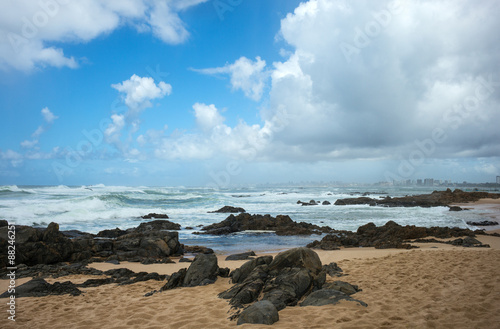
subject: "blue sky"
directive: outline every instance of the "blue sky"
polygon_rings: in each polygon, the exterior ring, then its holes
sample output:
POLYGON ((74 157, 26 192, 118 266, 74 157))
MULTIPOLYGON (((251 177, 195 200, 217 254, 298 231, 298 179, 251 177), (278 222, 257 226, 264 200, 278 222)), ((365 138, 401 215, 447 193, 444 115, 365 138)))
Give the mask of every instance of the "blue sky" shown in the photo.
POLYGON ((500 48, 498 40, 500 5, 497 1, 344 1, 322 0, 299 1, 281 0, 125 0, 121 1, 21 0, 8 3, 0 15, 0 126, 3 133, 0 142, 0 184, 129 185, 189 185, 223 187, 230 185, 296 181, 327 181, 370 182, 413 179, 430 177, 458 181, 487 182, 500 175, 500 67, 500 48))

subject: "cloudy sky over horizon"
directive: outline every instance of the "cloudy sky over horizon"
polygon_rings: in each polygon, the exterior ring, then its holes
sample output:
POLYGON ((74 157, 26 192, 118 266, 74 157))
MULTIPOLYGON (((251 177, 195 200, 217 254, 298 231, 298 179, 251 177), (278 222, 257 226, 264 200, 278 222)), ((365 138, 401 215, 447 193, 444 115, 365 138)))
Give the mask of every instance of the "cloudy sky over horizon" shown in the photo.
POLYGON ((427 178, 491 183, 500 172, 500 20, 500 2, 492 0, 472 1, 428 1, 240 0, 84 0, 10 1, 0 14, 0 123, 3 134, 0 144, 0 184, 129 185, 187 185, 223 187, 234 184, 299 181, 371 182, 427 178))

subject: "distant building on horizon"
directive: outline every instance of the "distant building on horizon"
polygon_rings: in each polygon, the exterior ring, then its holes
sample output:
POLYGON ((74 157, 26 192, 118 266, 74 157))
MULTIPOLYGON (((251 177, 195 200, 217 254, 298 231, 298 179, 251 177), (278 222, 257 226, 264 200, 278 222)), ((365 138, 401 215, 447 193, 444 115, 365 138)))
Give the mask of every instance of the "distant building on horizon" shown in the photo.
POLYGON ((434 179, 430 178, 426 178, 424 181, 424 185, 427 186, 434 186, 434 179))
POLYGON ((500 176, 496 176, 496 183, 499 184, 500 184, 500 176))

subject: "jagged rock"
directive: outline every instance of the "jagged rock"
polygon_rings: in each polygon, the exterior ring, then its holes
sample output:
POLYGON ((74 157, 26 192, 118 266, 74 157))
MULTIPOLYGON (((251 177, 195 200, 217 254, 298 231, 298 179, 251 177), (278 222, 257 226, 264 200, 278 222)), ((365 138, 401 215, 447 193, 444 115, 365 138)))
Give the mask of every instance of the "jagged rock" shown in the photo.
POLYGON ((250 252, 246 252, 227 256, 225 260, 227 261, 246 260, 250 258, 248 257, 255 256, 256 256, 255 252, 251 251, 250 252))
POLYGON ((247 213, 241 213, 236 216, 234 215, 229 215, 224 221, 203 227, 201 234, 223 235, 248 230, 260 230, 275 231, 277 235, 297 235, 332 232, 333 230, 327 226, 323 227, 303 222, 298 223, 293 221, 289 216, 282 215, 278 215, 275 217, 268 215, 251 215, 247 213))
POLYGON ((367 197, 352 198, 340 199, 335 202, 335 205, 357 205, 362 204, 377 205, 389 207, 426 207, 449 206, 450 204, 459 203, 474 202, 484 198, 491 198, 496 199, 500 198, 500 193, 476 192, 465 192, 459 189, 456 189, 452 192, 449 188, 445 191, 435 191, 430 194, 417 195, 393 198, 389 197, 382 199, 374 199, 367 197))
MULTIPOLYGON (((63 282, 55 282, 54 284, 50 284, 41 278, 35 278, 15 288, 15 294, 16 298, 25 297, 39 297, 51 295, 58 295, 69 294, 73 296, 79 296, 82 292, 74 284, 69 281, 63 282)), ((0 297, 1 298, 8 298, 11 294, 5 291, 0 297)))
MULTIPOLYGON (((181 229, 181 225, 176 223, 171 222, 167 220, 153 220, 155 221, 145 222, 140 224, 137 228, 133 229, 133 231, 138 232, 143 232, 141 233, 153 231, 172 230, 179 230, 181 229)), ((157 218, 161 218, 159 217, 154 217, 157 218)), ((167 218, 169 217, 165 217, 163 218, 167 218)))
POLYGON ((374 247, 378 249, 393 248, 408 249, 416 247, 405 242, 408 240, 418 239, 433 236, 439 238, 448 238, 466 236, 475 236, 474 232, 468 229, 440 227, 431 227, 431 228, 411 226, 402 226, 392 221, 388 221, 384 226, 378 227, 373 223, 369 223, 358 228, 357 232, 351 232, 345 231, 327 235, 320 241, 315 241, 309 244, 308 247, 330 250, 340 247, 374 247))
POLYGON ((232 273, 233 283, 236 283, 233 287, 219 294, 220 298, 230 299, 229 304, 240 309, 243 305, 255 302, 263 292, 262 300, 268 300, 279 310, 291 305, 296 305, 301 298, 312 290, 319 289, 325 283, 326 275, 322 269, 322 265, 317 254, 313 251, 307 248, 295 248, 278 254, 271 262, 269 258, 260 257, 246 263, 241 267, 232 273))
POLYGON ((198 254, 193 261, 189 267, 186 274, 183 284, 184 287, 190 287, 207 284, 215 282, 217 276, 218 266, 217 258, 215 254, 198 254))
POLYGON ((240 268, 234 270, 231 274, 232 282, 235 283, 242 283, 254 269, 256 267, 264 264, 269 265, 272 261, 273 257, 271 256, 262 256, 244 263, 240 268))
POLYGON ((279 316, 278 311, 272 303, 268 301, 259 301, 250 306, 244 310, 243 310, 238 319, 237 325, 245 324, 246 323, 271 325, 279 320, 279 316))
POLYGON ((469 225, 476 226, 492 226, 499 225, 499 223, 494 221, 483 221, 477 222, 467 221, 468 226, 469 225))
POLYGON ((172 274, 166 284, 162 287, 161 291, 172 289, 179 287, 190 287, 214 283, 219 272, 219 268, 217 262, 217 257, 213 254, 198 254, 190 265, 188 269, 182 269, 179 271, 172 274))
POLYGON ((327 265, 323 265, 323 269, 326 273, 327 274, 332 277, 336 277, 343 276, 343 270, 334 262, 331 263, 327 265))
POLYGON ((169 218, 168 215, 164 214, 150 213, 149 214, 141 217, 141 218, 146 219, 153 219, 151 218, 160 219, 167 219, 169 218))
POLYGON ((239 207, 227 206, 225 206, 215 211, 211 211, 208 213, 243 213, 247 212, 243 208, 239 207))
POLYGON ((310 294, 309 296, 299 305, 303 307, 308 306, 321 306, 331 304, 336 304, 343 300, 350 301, 354 301, 365 307, 369 305, 359 300, 354 299, 342 292, 334 289, 321 289, 310 294))

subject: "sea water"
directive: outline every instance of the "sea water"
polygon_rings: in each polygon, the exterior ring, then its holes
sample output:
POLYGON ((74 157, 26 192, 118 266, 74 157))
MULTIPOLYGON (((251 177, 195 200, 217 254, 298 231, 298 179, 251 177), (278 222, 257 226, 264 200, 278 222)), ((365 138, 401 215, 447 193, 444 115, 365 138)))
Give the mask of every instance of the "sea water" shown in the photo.
POLYGON ((417 187, 301 187, 215 189, 176 187, 146 187, 106 186, 102 185, 70 187, 66 186, 17 186, 0 186, 0 218, 16 224, 45 227, 51 222, 59 223, 61 230, 77 230, 93 233, 118 227, 124 229, 135 227, 146 220, 140 217, 150 213, 168 214, 170 221, 180 224, 179 238, 181 243, 206 246, 220 252, 279 250, 297 246, 302 246, 322 237, 317 235, 297 237, 280 236, 267 232, 245 232, 222 236, 199 235, 193 234, 203 226, 224 220, 229 214, 209 213, 226 205, 241 207, 251 214, 289 215, 294 221, 311 223, 322 226, 326 225, 338 230, 356 230, 359 226, 372 222, 379 226, 391 220, 403 225, 460 227, 467 228, 466 221, 476 221, 485 219, 482 215, 475 211, 459 212, 450 212, 447 207, 423 208, 419 207, 407 208, 371 207, 367 205, 339 206, 333 205, 337 199, 364 195, 372 198, 395 197, 433 192, 431 188, 417 187), (321 202, 329 201, 332 205, 302 206, 296 202, 299 200, 306 202, 313 200, 321 202))

